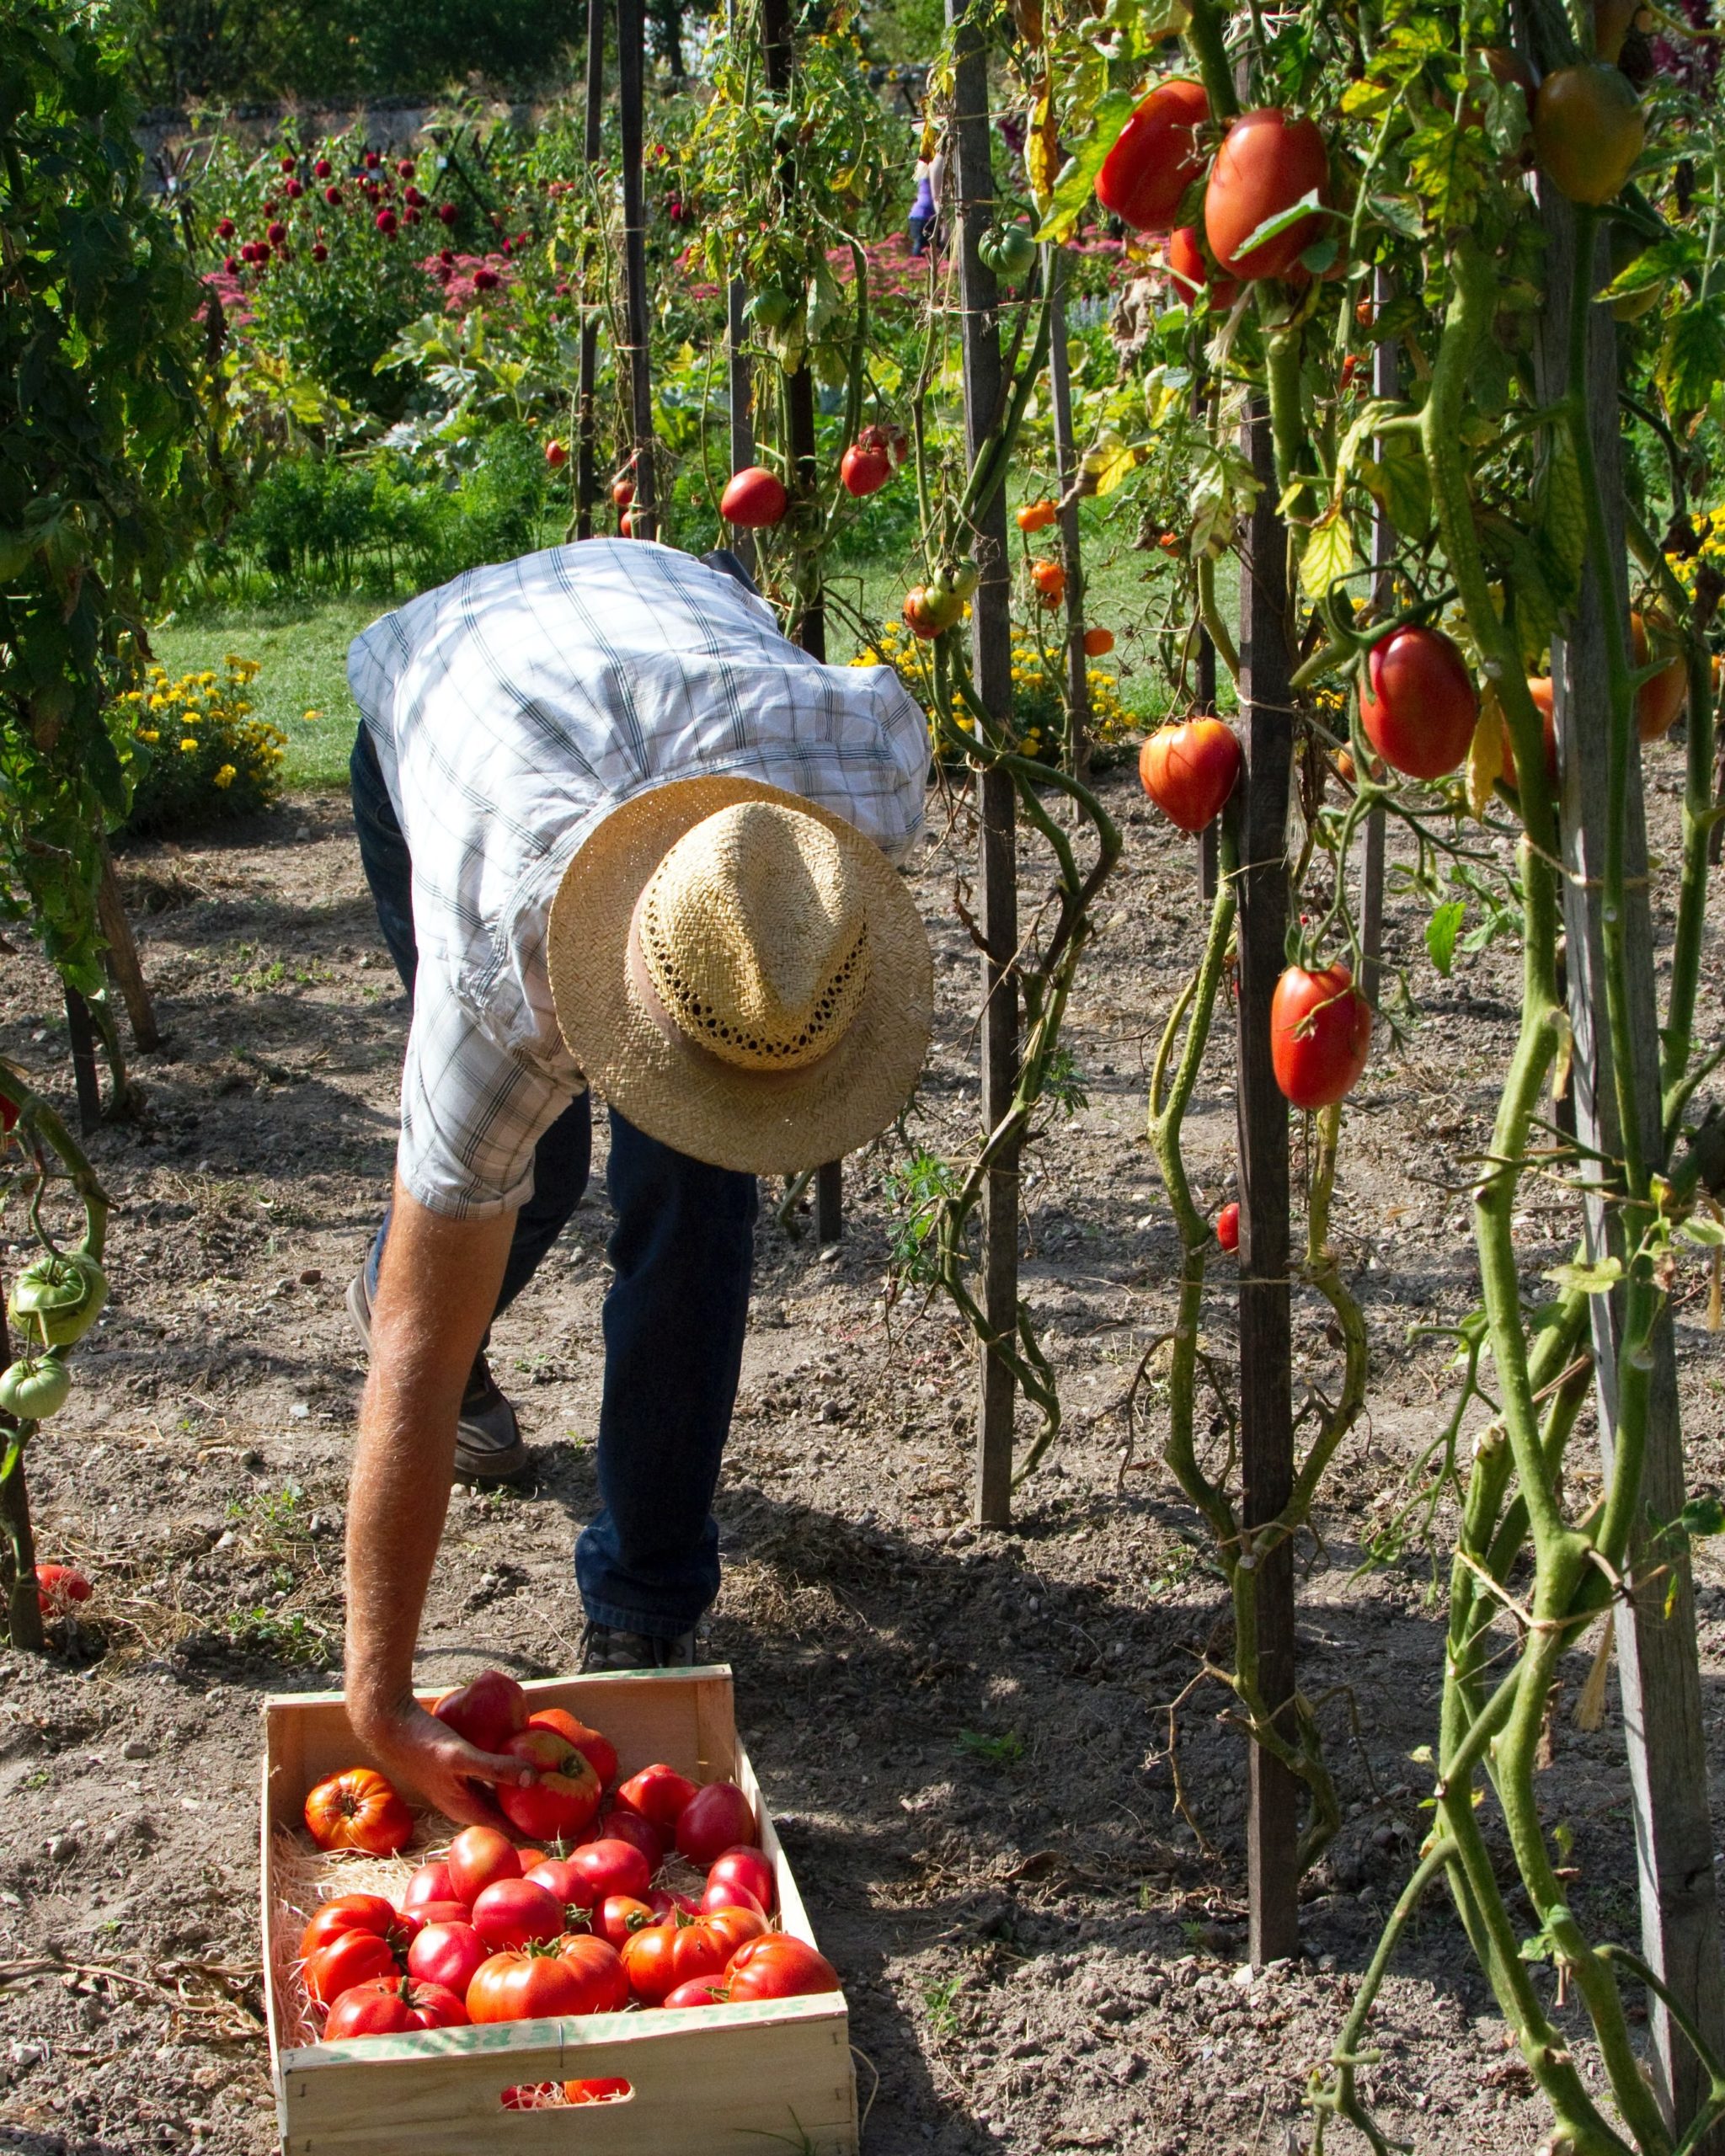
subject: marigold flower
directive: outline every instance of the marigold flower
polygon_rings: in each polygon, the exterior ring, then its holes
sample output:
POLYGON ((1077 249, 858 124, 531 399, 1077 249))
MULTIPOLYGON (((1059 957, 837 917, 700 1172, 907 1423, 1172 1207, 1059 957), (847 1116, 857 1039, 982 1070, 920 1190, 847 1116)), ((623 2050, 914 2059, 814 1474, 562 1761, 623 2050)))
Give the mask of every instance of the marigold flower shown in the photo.
POLYGON ((231 786, 238 775, 236 768, 232 764, 224 764, 213 776, 212 783, 219 789, 225 790, 231 786))

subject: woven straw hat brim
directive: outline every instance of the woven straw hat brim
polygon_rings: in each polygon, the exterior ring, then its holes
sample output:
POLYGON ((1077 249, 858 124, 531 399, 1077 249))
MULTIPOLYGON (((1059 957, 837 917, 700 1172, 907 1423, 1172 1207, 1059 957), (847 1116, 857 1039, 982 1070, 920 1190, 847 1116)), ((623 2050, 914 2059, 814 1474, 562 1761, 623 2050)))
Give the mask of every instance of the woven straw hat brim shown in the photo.
POLYGON ((670 782, 620 803, 592 832, 569 863, 552 905, 548 931, 549 975, 558 1022, 569 1049, 591 1084, 641 1130, 688 1155, 717 1166, 758 1174, 793 1175, 854 1151, 884 1130, 911 1095, 926 1057, 932 1025, 932 959, 927 933, 911 894, 885 856, 845 819, 802 798, 757 781, 714 776, 670 782), (628 981, 629 925, 638 898, 665 853, 693 825, 731 804, 756 799, 808 813, 835 835, 853 862, 864 888, 870 951, 869 980, 854 1018, 830 1053, 805 1070, 752 1075, 660 1029, 628 981))

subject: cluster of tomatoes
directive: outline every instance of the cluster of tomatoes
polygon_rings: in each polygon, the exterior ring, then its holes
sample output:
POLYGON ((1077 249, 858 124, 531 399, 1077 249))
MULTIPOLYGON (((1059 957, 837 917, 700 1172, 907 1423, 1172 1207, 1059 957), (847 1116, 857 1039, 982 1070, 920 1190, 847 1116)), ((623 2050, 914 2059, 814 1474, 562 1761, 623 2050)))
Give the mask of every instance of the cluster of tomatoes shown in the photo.
MULTIPOLYGON (((698 1786, 665 1763, 649 1765, 603 1797, 617 1774, 617 1753, 606 1737, 559 1708, 534 1711, 514 1680, 492 1671, 439 1702, 434 1711, 479 1748, 533 1762, 539 1779, 527 1789, 498 1788, 497 1799, 513 1824, 531 1817, 547 1848, 520 1848, 499 1829, 470 1826, 457 1834, 446 1854, 416 1869, 398 1906, 378 1893, 344 1894, 319 1907, 300 1943, 302 1980, 312 2003, 325 2010, 325 2042, 488 2022, 621 2012, 632 2007, 686 2009, 839 1989, 837 1973, 811 1945, 772 1926, 777 1886, 773 1865, 759 1849, 757 1821, 745 1792, 727 1780, 698 1786), (699 1898, 653 1882, 671 1851, 707 1875, 699 1898)), ((413 1824, 406 1806, 382 1775, 357 1768, 320 1783, 306 1802, 307 1825, 320 1846, 393 1854, 405 1845, 413 1824)))
MULTIPOLYGON (((862 429, 841 456, 840 483, 852 498, 864 499, 882 488, 909 452, 909 439, 900 427, 873 424, 862 429)), ((772 528, 784 520, 790 499, 782 481, 767 467, 756 464, 734 472, 720 498, 720 515, 735 528, 754 531, 772 528)))

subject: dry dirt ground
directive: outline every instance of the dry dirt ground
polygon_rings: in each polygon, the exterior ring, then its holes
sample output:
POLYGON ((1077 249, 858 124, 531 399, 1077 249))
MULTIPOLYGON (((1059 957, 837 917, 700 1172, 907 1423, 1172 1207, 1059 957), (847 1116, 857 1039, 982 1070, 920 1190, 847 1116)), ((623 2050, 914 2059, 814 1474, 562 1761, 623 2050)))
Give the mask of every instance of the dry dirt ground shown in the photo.
MULTIPOLYGON (((1089 1102, 1039 1147, 1026 1190, 1025 1274, 1069 1403, 1064 1443, 1020 1495, 1017 1531, 977 1535, 966 1523, 974 1356, 945 1315, 883 1300, 897 1138, 849 1170, 849 1232, 836 1251, 765 1220, 753 1323, 719 1507, 727 1571, 708 1652, 735 1668, 740 1723, 852 2007, 869 2156, 1074 2149, 1269 2156, 1311 2145, 1302 2101, 1424 1828, 1423 1771, 1408 1755, 1434 1736, 1443 1625, 1428 1553, 1360 1576, 1361 1548, 1444 1417, 1450 1342, 1410 1332, 1461 1318, 1475 1296, 1465 1193, 1517 1014, 1514 974, 1502 947, 1433 974, 1411 903, 1391 895, 1388 947, 1421 997, 1423 1022, 1378 1054, 1349 1110, 1336 1233, 1374 1335, 1371 1413, 1338 1457, 1300 1562, 1302 1682, 1323 1710, 1348 1821, 1304 1902, 1304 1956, 1254 1977, 1244 1961, 1242 1742, 1200 1693, 1181 1715, 1181 1760, 1201 1840, 1173 1807, 1166 1710, 1206 1646, 1226 1649, 1225 1604, 1195 1521, 1158 1462, 1153 1423, 1123 1465, 1121 1398, 1167 1315, 1174 1241, 1143 1133, 1146 1060, 1197 937, 1194 857, 1118 774, 1107 785, 1128 842, 1070 1027, 1089 1102)), ((341 1305, 387 1186, 406 1006, 371 919, 343 800, 296 798, 251 828, 123 859, 168 1046, 140 1065, 148 1114, 93 1141, 114 1199, 114 1302, 29 1464, 43 1556, 78 1560, 96 1584, 83 1623, 45 1659, 0 1653, 0 2148, 12 2156, 184 2150, 259 2156, 275 2131, 257 2014, 259 1700, 339 1677, 343 1495, 363 1368, 341 1305)), ((536 1449, 537 1476, 520 1493, 456 1492, 423 1638, 422 1677, 440 1685, 489 1663, 540 1674, 573 1668, 580 1622, 569 1553, 592 1497, 607 1211, 599 1189, 498 1333, 495 1359, 536 1449)), ((1534 2151, 1546 2124, 1446 1906, 1432 1903, 1386 1993, 1370 2086, 1386 2126, 1424 2156, 1534 2151)), ((1615 1689, 1597 1736, 1560 1716, 1547 1807, 1570 1828, 1583 1921, 1632 1935, 1631 1838, 1615 1689)), ((964 835, 932 837, 916 878, 939 953, 939 1039, 911 1131, 937 1151, 961 1150, 975 1122, 974 959, 951 902, 964 835)), ((65 1026, 45 969, 21 956, 0 970, 0 1048, 56 1095, 68 1092, 65 1026)), ((1722 1369, 1696 1272, 1677 1312, 1693 1488, 1721 1485, 1722 1369)), ((1225 1196, 1234 1141, 1228 1053, 1214 1049, 1190 1134, 1205 1198, 1225 1196)), ((1521 1227, 1530 1289, 1569 1246, 1562 1192, 1530 1185, 1521 1227)), ((1725 1576, 1704 1553, 1700 1601, 1715 1774, 1725 1576)), ((1659 843, 1670 846, 1679 762, 1669 744, 1653 758, 1659 843)), ((1302 1304, 1297 1378, 1328 1383, 1335 1358, 1302 1304)), ((1702 1030, 1719 1028, 1722 968, 1709 942, 1702 1030)), ((1208 1313, 1213 1348, 1231 1348, 1226 1272, 1208 1313)))

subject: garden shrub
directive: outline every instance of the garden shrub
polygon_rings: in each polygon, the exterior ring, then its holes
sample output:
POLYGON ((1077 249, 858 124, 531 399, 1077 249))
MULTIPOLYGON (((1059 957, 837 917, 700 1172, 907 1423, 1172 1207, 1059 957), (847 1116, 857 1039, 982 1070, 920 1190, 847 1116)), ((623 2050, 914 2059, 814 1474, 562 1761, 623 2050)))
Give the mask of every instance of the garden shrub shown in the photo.
POLYGON ((207 670, 172 680, 161 666, 150 667, 142 685, 115 699, 128 725, 127 745, 134 785, 131 810, 124 828, 132 835, 158 835, 190 830, 219 819, 249 814, 270 804, 279 794, 285 738, 279 728, 255 716, 246 693, 259 670, 258 662, 228 654, 223 675, 207 670))

